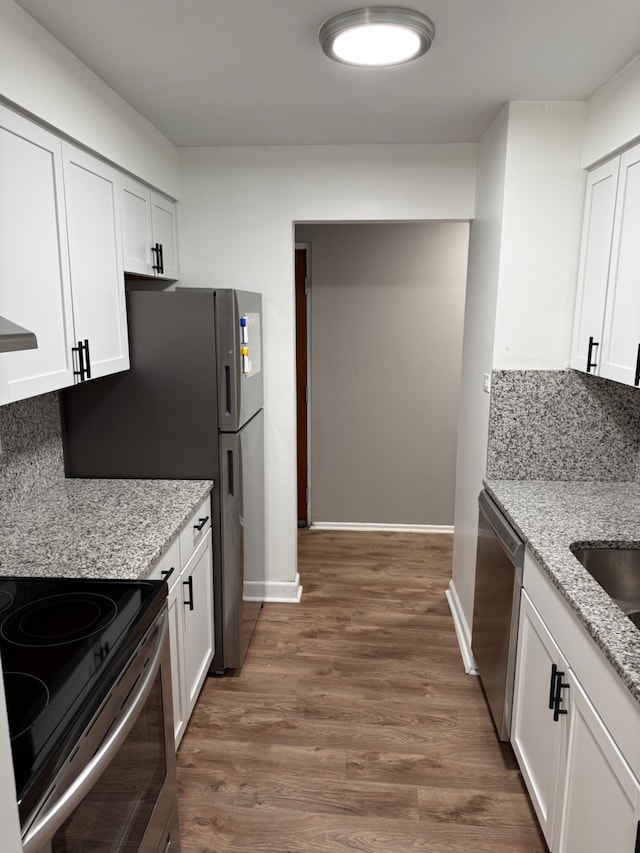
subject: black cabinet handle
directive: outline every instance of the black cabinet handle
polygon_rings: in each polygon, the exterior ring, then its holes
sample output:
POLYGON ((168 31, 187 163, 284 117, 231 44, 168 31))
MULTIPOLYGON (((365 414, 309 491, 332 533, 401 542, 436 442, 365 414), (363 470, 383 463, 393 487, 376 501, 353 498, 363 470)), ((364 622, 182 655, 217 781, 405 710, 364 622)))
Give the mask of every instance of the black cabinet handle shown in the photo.
POLYGON ((162 244, 158 243, 151 247, 151 251, 155 256, 155 263, 151 265, 153 270, 160 274, 164 273, 163 258, 163 253, 162 244))
POLYGON ((161 570, 161 576, 163 580, 168 581, 169 577, 171 576, 175 569, 176 568, 172 566, 169 570, 161 570))
POLYGON ((640 384, 640 345, 639 343, 637 353, 636 366, 634 382, 634 386, 638 387, 640 384))
POLYGON ((199 518, 199 522, 198 524, 194 524, 194 529, 200 531, 201 531, 209 519, 209 516, 207 516, 203 518, 199 518))
POLYGON ((89 349, 89 343, 87 339, 83 341, 78 341, 77 346, 72 347, 72 353, 77 354, 77 369, 73 369, 73 374, 80 382, 91 378, 91 371, 89 349))
POLYGON ((88 339, 84 339, 85 364, 85 371, 86 375, 85 378, 90 379, 91 377, 91 370, 89 350, 89 344, 88 339))
POLYGON ((597 362, 593 361, 592 360, 593 349, 599 346, 599 342, 595 342, 593 336, 590 336, 589 339, 587 359, 586 372, 590 373, 592 368, 597 367, 597 362))
POLYGON ((84 380, 84 349, 83 344, 79 341, 76 347, 72 347, 72 354, 75 354, 73 375, 80 382, 84 380), (76 362, 77 364, 77 370, 76 367, 76 362))
POLYGON ((189 606, 189 610, 193 611, 194 607, 193 596, 193 583, 192 576, 189 576, 188 581, 183 581, 183 585, 187 586, 189 590, 189 600, 184 601, 185 606, 189 606))
POLYGON ((640 853, 640 822, 639 820, 637 827, 636 840, 635 842, 634 853, 640 853))
POLYGON ((550 710, 553 710, 555 701, 556 690, 557 672, 557 668, 556 664, 552 664, 551 669, 551 675, 549 693, 549 701, 548 706, 550 710))
POLYGON ((554 699, 553 718, 555 722, 559 721, 559 716, 568 714, 567 709, 560 708, 562 701, 561 691, 566 688, 567 690, 570 685, 562 681, 564 675, 564 671, 556 671, 556 686, 554 699))

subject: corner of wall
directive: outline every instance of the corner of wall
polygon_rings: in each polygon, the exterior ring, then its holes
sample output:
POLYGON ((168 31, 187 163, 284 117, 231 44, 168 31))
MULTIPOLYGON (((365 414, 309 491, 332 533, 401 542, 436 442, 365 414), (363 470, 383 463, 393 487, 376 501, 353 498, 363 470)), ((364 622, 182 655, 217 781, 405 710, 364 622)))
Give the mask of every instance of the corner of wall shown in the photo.
POLYGON ((589 168, 640 138, 640 112, 637 107, 640 100, 640 55, 634 59, 597 91, 592 95, 587 104, 586 138, 582 163, 584 168, 589 168))

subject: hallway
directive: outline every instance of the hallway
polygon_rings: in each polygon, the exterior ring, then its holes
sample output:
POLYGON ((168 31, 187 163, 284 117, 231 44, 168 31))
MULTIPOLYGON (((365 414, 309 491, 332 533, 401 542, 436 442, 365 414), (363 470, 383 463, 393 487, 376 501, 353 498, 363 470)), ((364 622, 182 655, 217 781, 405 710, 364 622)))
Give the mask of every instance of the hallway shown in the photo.
POLYGON ((468 853, 542 853, 546 850, 511 750, 498 744, 478 679, 464 674, 449 608, 443 595, 451 575, 452 539, 449 535, 299 531, 299 570, 304 588, 301 604, 265 604, 241 675, 207 679, 178 754, 179 797, 183 853, 225 853, 229 851, 283 853, 350 851, 385 853, 464 851, 468 853))

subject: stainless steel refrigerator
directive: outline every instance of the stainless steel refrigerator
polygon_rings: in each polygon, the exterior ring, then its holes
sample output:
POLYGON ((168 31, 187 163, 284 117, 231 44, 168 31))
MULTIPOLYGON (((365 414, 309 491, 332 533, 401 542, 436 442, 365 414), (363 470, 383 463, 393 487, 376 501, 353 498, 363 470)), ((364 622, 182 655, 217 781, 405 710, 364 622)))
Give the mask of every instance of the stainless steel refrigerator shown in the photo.
POLYGON ((262 309, 260 294, 234 290, 180 289, 173 292, 141 290, 127 293, 131 370, 72 387, 61 394, 66 476, 79 477, 214 479, 213 506, 215 652, 211 672, 241 667, 262 603, 265 564, 262 309))

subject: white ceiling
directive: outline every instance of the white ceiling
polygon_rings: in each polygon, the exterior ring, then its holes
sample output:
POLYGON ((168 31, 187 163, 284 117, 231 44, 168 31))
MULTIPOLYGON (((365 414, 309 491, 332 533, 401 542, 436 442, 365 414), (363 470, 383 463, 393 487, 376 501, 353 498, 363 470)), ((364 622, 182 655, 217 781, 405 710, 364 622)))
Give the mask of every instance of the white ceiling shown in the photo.
POLYGON ((414 63, 389 69, 360 69, 332 63, 320 50, 316 33, 327 18, 358 5, 352 0, 56 0, 16 0, 19 4, 177 146, 459 142, 476 141, 504 102, 512 100, 584 100, 640 52, 640 0, 403 0, 405 4, 430 16, 437 31, 431 51, 414 63))

